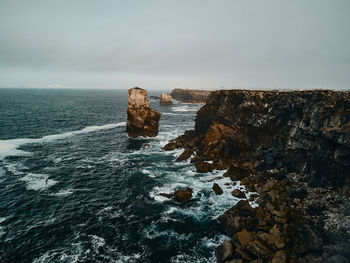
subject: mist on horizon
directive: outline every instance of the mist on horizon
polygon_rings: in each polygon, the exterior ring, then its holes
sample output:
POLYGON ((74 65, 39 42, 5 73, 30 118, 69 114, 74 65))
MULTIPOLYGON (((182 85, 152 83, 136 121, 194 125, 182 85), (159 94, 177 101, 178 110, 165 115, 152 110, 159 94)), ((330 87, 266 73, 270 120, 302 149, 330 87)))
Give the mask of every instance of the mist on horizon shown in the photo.
POLYGON ((309 88, 350 89, 350 71, 350 17, 348 13, 350 2, 346 0, 334 0, 285 1, 269 0, 234 1, 224 0, 219 2, 214 0, 170 1, 153 0, 149 1, 85 1, 81 0, 52 2, 46 1, 31 1, 3 0, 0 4, 0 87, 81 88, 125 89, 137 86, 147 89, 168 90, 176 88, 199 89, 239 88, 254 89, 304 89, 309 88))

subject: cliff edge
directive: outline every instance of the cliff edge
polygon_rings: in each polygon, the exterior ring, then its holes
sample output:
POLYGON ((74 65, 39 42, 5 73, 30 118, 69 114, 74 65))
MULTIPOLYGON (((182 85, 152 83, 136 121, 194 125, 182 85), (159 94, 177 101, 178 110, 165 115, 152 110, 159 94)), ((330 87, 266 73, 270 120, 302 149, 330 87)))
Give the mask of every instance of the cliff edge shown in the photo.
POLYGON ((247 200, 243 194, 238 204, 217 218, 231 238, 217 248, 216 253, 218 262, 266 262, 347 262, 350 252, 350 207, 348 201, 350 194, 350 92, 322 90, 283 92, 236 90, 213 91, 204 106, 198 111, 195 124, 195 130, 189 131, 166 145, 164 149, 185 148, 181 160, 192 157, 191 161, 196 166, 197 172, 209 172, 215 169, 228 169, 224 176, 230 177, 232 181, 240 181, 249 191, 258 193, 247 200), (252 201, 260 205, 254 208, 250 205, 252 201))
POLYGON ((172 98, 178 101, 186 103, 205 103, 211 92, 211 91, 196 90, 178 89, 174 89, 171 94, 172 98))

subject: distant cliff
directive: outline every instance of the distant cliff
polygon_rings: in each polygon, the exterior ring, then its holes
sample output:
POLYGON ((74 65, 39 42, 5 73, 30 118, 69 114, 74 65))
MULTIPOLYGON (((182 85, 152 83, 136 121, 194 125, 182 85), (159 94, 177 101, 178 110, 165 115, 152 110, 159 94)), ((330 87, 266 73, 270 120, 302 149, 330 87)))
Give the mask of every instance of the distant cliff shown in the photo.
POLYGON ((350 255, 350 246, 347 241, 350 237, 350 208, 348 201, 350 194, 350 92, 322 90, 285 92, 268 91, 222 90, 212 92, 206 103, 197 113, 195 128, 167 144, 164 149, 184 148, 185 152, 177 158, 181 160, 191 158, 198 172, 209 172, 215 169, 228 169, 225 175, 235 181, 240 181, 249 191, 258 193, 257 197, 253 195, 248 200, 258 202, 259 207, 253 209, 243 194, 238 204, 219 217, 220 222, 231 238, 218 247, 216 251, 218 262, 228 262, 232 259, 243 260, 238 262, 280 262, 344 262, 350 255))
POLYGON ((178 89, 174 89, 171 94, 172 98, 178 101, 186 103, 205 103, 211 92, 211 91, 196 90, 178 89))

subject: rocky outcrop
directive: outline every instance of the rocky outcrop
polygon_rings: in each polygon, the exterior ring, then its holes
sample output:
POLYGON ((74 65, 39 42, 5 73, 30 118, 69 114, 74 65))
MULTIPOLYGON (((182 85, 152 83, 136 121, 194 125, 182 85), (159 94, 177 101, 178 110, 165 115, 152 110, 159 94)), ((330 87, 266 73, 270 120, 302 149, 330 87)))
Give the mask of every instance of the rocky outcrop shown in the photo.
POLYGON ((168 94, 164 93, 162 93, 160 99, 160 104, 163 105, 167 105, 172 104, 172 96, 168 94))
POLYGON ((174 89, 171 94, 172 98, 178 101, 186 103, 205 103, 211 92, 211 91, 196 90, 178 89, 174 89))
POLYGON ((126 131, 130 137, 135 137, 142 136, 153 137, 157 136, 158 132, 158 124, 161 114, 151 108, 148 100, 147 91, 139 88, 133 88, 128 90, 128 97, 127 120, 126 131))
POLYGON ((179 189, 172 193, 159 193, 159 195, 166 197, 180 204, 184 204, 189 201, 192 197, 192 192, 193 192, 192 188, 186 187, 188 188, 179 189))
MULTIPOLYGON (((182 148, 193 152, 191 161, 199 172, 207 172, 213 169, 229 169, 224 175, 234 181, 240 181, 249 190, 260 194, 250 196, 249 200, 257 202, 260 207, 252 208, 247 200, 242 200, 218 219, 231 237, 232 254, 223 256, 223 245, 218 250, 218 261, 227 260, 235 260, 239 262, 334 262, 331 260, 348 258, 349 254, 342 249, 350 239, 350 217, 348 201, 350 194, 350 92, 319 90, 286 92, 230 90, 212 92, 205 105, 197 113, 195 129, 169 142, 164 149, 182 148)), ((242 198, 246 197, 237 191, 233 195, 242 198)))

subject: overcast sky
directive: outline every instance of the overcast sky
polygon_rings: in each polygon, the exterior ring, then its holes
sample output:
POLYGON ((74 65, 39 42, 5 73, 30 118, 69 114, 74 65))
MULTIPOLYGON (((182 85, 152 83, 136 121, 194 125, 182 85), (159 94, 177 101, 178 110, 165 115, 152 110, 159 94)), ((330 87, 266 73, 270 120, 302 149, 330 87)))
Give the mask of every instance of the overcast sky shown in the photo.
POLYGON ((52 1, 48 0, 34 1, 0 0, 0 86, 45 87, 56 85, 60 87, 91 88, 111 88, 122 89, 138 86, 148 89, 192 88, 196 89, 241 88, 288 88, 292 89, 305 88, 321 88, 350 89, 350 0, 344 0, 186 0, 127 0, 123 1, 111 0, 62 0, 52 1))

